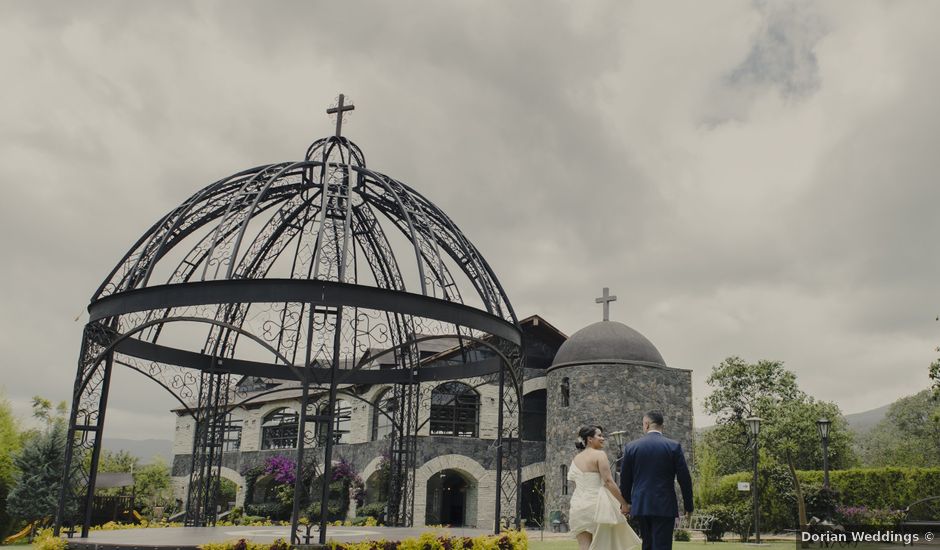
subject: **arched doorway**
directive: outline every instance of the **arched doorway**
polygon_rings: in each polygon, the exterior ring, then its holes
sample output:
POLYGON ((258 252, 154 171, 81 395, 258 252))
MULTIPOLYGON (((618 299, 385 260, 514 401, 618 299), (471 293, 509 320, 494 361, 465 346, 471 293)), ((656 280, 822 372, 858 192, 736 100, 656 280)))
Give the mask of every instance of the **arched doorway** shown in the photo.
POLYGON ((430 477, 427 483, 426 525, 444 525, 457 527, 464 526, 475 526, 476 520, 476 484, 464 473, 451 469, 446 469, 430 477))
POLYGON ((522 483, 521 503, 521 517, 525 521, 527 526, 534 527, 536 526, 541 527, 544 520, 544 507, 545 479, 543 475, 529 480, 522 483))
POLYGON ((376 470, 365 480, 365 504, 386 503, 388 499, 389 487, 389 474, 387 470, 376 470))

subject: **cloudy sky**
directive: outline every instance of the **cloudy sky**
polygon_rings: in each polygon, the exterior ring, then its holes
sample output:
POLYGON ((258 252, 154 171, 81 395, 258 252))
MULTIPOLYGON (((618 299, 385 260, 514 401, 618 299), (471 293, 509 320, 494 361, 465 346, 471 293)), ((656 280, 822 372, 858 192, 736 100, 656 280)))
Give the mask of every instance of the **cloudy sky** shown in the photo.
MULTIPOLYGON (((651 338, 671 366, 692 369, 698 425, 711 423, 700 411, 708 371, 728 355, 783 360, 811 395, 838 403, 846 414, 874 408, 925 388, 938 334, 940 259, 932 243, 940 232, 937 137, 940 126, 939 2, 395 2, 21 2, 0 3, 0 161, 3 306, 0 310, 0 386, 23 417, 32 394, 65 400, 70 393, 88 298, 129 246, 158 218, 204 185, 249 166, 302 158, 308 143, 333 131, 324 110, 343 91, 357 106, 345 133, 364 149, 369 166, 408 183, 447 211, 493 265, 520 316, 538 313, 569 334, 602 316, 594 299, 606 285, 619 297, 611 314, 651 338)), ((136 374, 117 372, 106 427, 112 437, 172 438, 171 398, 136 374)))

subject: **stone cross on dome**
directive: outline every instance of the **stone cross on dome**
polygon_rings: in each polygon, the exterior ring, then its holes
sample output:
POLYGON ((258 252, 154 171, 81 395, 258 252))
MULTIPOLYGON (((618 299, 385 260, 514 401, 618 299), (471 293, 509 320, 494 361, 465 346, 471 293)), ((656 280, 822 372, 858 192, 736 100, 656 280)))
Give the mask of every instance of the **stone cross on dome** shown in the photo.
POLYGON ((342 128, 343 112, 354 110, 355 106, 351 104, 349 105, 344 105, 344 94, 339 94, 337 106, 328 108, 326 112, 329 114, 337 114, 335 137, 340 137, 342 128))
POLYGON ((603 291, 603 296, 595 299, 595 303, 603 303, 603 321, 609 321, 609 308, 610 302, 617 301, 617 296, 611 296, 609 293, 609 288, 604 286, 603 291))

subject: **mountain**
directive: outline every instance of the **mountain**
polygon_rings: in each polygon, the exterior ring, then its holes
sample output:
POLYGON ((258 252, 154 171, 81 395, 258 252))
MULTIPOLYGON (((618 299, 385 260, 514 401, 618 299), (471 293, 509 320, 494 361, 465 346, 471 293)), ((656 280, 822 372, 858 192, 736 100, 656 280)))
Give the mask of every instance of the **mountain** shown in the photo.
POLYGON ((156 456, 161 456, 168 465, 170 462, 172 447, 172 441, 159 439, 149 439, 139 440, 112 438, 106 437, 103 442, 103 449, 114 452, 123 450, 140 459, 141 463, 145 464, 153 462, 156 456))
MULTIPOLYGON (((844 415, 851 431, 857 433, 864 433, 868 431, 884 418, 893 403, 890 403, 877 408, 862 412, 844 415)), ((695 430, 696 436, 700 436, 714 427, 714 425, 697 426, 695 430)))
POLYGON ((888 404, 868 411, 845 415, 845 418, 851 430, 856 433, 864 433, 868 431, 872 428, 885 417, 887 412, 892 404, 888 404))

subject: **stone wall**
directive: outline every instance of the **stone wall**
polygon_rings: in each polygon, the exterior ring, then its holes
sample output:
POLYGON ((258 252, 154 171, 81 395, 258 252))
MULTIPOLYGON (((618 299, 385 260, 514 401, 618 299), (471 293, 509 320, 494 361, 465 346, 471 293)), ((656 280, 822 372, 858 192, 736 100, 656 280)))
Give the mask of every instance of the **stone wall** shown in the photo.
MULTIPOLYGON (((691 371, 671 368, 611 362, 603 364, 563 366, 549 370, 547 377, 547 438, 545 454, 546 490, 546 520, 552 511, 559 510, 567 517, 573 485, 568 488, 568 495, 563 494, 564 479, 561 466, 568 467, 577 451, 574 446, 579 428, 584 425, 597 424, 603 426, 606 434, 620 430, 626 430, 625 442, 642 436, 642 416, 651 409, 662 409, 665 419, 664 435, 680 442, 691 467, 692 436, 693 432, 691 371), (570 380, 570 398, 568 407, 561 407, 561 380, 566 377, 570 380)), ((606 450, 612 465, 618 456, 616 446, 611 437, 606 450)))
MULTIPOLYGON (((495 443, 498 421, 498 385, 483 385, 475 389, 480 395, 479 439, 439 436, 429 436, 429 408, 427 404, 419 410, 419 425, 423 424, 419 433, 416 462, 419 468, 438 463, 434 460, 442 456, 463 457, 477 465, 490 477, 486 479, 468 478, 473 489, 472 510, 476 518, 475 523, 488 527, 496 520, 486 515, 492 513, 496 487, 488 479, 495 478, 496 456, 495 443)), ((295 398, 274 398, 254 404, 247 408, 235 408, 231 418, 242 421, 240 450, 223 453, 222 464, 225 473, 240 486, 238 497, 240 503, 244 501, 244 481, 234 478, 250 469, 263 465, 267 458, 278 455, 295 456, 295 449, 261 450, 261 429, 265 415, 283 407, 299 412, 299 400, 295 398)), ((333 461, 345 458, 362 474, 364 482, 375 468, 377 458, 388 449, 388 441, 370 441, 374 421, 372 407, 366 402, 346 396, 339 396, 351 405, 350 433, 346 434, 344 444, 334 447, 333 461)), ((185 500, 191 462, 194 422, 190 416, 177 416, 173 453, 172 473, 174 477, 174 487, 178 497, 185 500)), ((542 442, 531 441, 523 445, 523 464, 528 472, 542 471, 546 448, 542 442)), ((545 371, 525 368, 524 393, 545 388, 545 371)), ((416 487, 416 524, 424 525, 424 514, 417 512, 419 505, 423 511, 426 486, 419 483, 416 487)), ((374 386, 361 396, 368 401, 372 401, 390 386, 374 386)), ((309 459, 315 458, 322 464, 323 448, 307 448, 304 455, 309 459)), ((307 433, 312 439, 314 426, 308 423, 307 433)))
MULTIPOLYGON (((496 453, 493 440, 437 436, 418 439, 416 463, 420 466, 439 456, 448 455, 460 455, 469 457, 480 464, 486 469, 495 469, 496 453)), ((338 445, 334 447, 333 460, 347 459, 360 472, 364 471, 373 460, 387 450, 388 446, 387 442, 366 442, 368 443, 338 445)), ((267 458, 279 455, 294 457, 297 452, 293 449, 229 452, 223 454, 222 466, 234 472, 242 473, 256 466, 262 466, 267 458)), ((545 450, 540 442, 524 442, 522 456, 523 466, 542 463, 545 450)), ((178 454, 173 457, 172 476, 189 476, 192 457, 188 454, 178 454)), ((315 457, 322 463, 323 448, 307 448, 304 453, 308 460, 315 457)))

